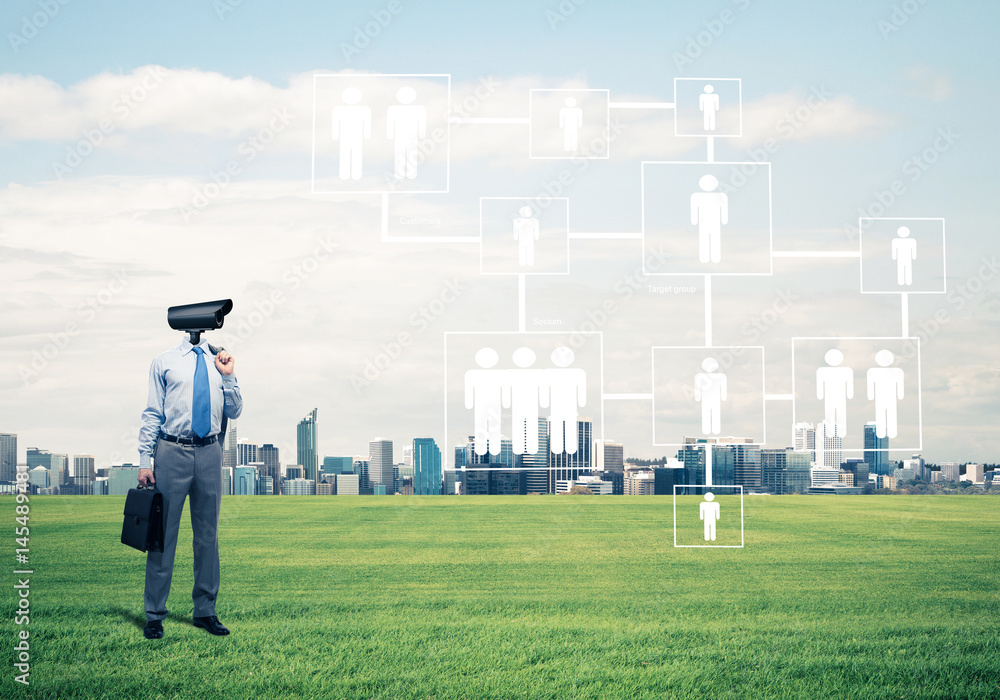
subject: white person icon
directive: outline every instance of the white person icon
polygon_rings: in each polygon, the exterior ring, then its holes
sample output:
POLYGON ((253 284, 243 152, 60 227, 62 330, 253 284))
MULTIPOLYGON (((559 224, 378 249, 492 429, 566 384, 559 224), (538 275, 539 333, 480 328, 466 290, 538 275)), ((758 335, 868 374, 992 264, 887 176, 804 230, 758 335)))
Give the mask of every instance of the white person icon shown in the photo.
POLYGON ((513 238, 518 241, 519 257, 519 265, 524 266, 534 266, 534 253, 535 241, 539 239, 540 233, 539 220, 533 216, 533 209, 526 205, 519 209, 519 216, 513 220, 513 238))
POLYGON ((891 366, 895 359, 893 353, 885 348, 876 353, 875 358, 878 367, 870 368, 867 372, 867 398, 875 402, 875 411, 876 435, 880 438, 895 438, 897 434, 897 400, 904 399, 904 371, 900 368, 891 366))
POLYGON ((717 532, 716 522, 721 519, 720 508, 720 504, 714 501, 715 495, 711 492, 707 492, 704 496, 704 501, 700 503, 699 510, 700 519, 704 521, 704 541, 715 541, 717 532))
POLYGON ((511 408, 512 432, 512 447, 514 454, 534 454, 538 452, 538 429, 539 407, 548 407, 549 392, 545 381, 545 370, 531 369, 536 359, 535 352, 525 346, 513 351, 512 360, 518 368, 505 371, 506 379, 503 389, 503 408, 511 408))
POLYGON ((474 357, 479 369, 470 369, 465 374, 465 408, 474 410, 474 452, 479 455, 501 453, 502 409, 510 409, 512 448, 514 454, 536 454, 539 449, 538 425, 541 409, 551 407, 551 451, 557 453, 576 453, 578 445, 578 408, 586 404, 586 374, 583 369, 570 367, 576 358, 570 348, 562 346, 552 351, 551 358, 554 368, 535 369, 536 354, 531 348, 521 347, 513 351, 511 359, 516 368, 506 369, 496 368, 500 355, 492 348, 481 348, 474 357))
POLYGON ((468 370, 465 375, 465 407, 474 410, 474 452, 478 455, 484 455, 488 452, 496 456, 501 450, 501 405, 504 391, 503 372, 493 369, 499 360, 498 353, 491 348, 482 348, 476 353, 475 360, 480 369, 468 370))
POLYGON ((721 431, 721 403, 727 399, 727 377, 725 373, 717 372, 719 365, 718 361, 712 357, 708 357, 702 363, 702 368, 706 371, 695 374, 694 400, 702 404, 702 432, 707 435, 712 434, 718 435, 721 431))
POLYGON ((709 84, 704 86, 703 92, 699 97, 699 110, 703 112, 703 127, 705 131, 712 131, 716 130, 716 114, 720 108, 719 95, 714 93, 714 87, 709 84))
POLYGON ((904 225, 897 229, 897 237, 893 239, 891 247, 892 259, 897 262, 897 284, 903 286, 912 285, 912 279, 913 261, 917 258, 916 241, 910 237, 910 229, 904 225))
POLYGON ((570 367, 576 357, 570 347, 560 346, 551 353, 551 361, 558 368, 546 370, 546 381, 550 395, 550 449, 552 453, 561 453, 576 454, 578 446, 578 409, 586 405, 586 374, 583 369, 570 367))
POLYGON ((418 163, 421 156, 418 142, 426 135, 426 111, 424 107, 412 104, 416 98, 416 91, 410 87, 402 87, 396 92, 397 105, 390 106, 387 111, 387 138, 394 141, 394 178, 399 179, 414 179, 417 175, 418 163))
POLYGON ((360 179, 362 175, 363 141, 371 137, 371 108, 358 104, 363 95, 357 87, 349 87, 340 94, 343 105, 335 107, 332 111, 332 138, 339 142, 339 179, 360 179))
POLYGON ((703 175, 698 182, 701 191, 690 196, 691 224, 698 226, 699 244, 699 261, 717 263, 721 261, 721 227, 729 222, 728 195, 715 191, 719 184, 718 179, 712 175, 703 175))
POLYGON ((852 368, 840 366, 844 360, 844 354, 836 348, 828 350, 824 357, 828 366, 818 368, 816 372, 817 399, 824 400, 825 418, 826 425, 833 427, 833 437, 844 437, 847 433, 847 400, 854 397, 854 374, 852 368))

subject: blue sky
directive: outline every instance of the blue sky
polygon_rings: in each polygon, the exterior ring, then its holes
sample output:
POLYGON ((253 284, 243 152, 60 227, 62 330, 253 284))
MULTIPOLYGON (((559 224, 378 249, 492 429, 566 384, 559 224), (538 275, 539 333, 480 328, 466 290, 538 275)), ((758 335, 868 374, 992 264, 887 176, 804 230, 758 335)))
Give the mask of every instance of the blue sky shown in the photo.
MULTIPOLYGON (((162 308, 184 297, 232 296, 246 310, 281 286, 284 273, 327 235, 343 247, 331 270, 303 282, 310 295, 295 298, 242 348, 241 381, 260 408, 241 421, 241 435, 287 446, 282 461, 289 462, 295 422, 319 404, 323 454, 357 454, 376 433, 403 443, 421 433, 440 438, 441 341, 444 331, 508 329, 517 296, 509 281, 475 276, 467 247, 380 244, 378 197, 319 196, 309 193, 311 75, 316 72, 449 73, 455 102, 489 75, 503 86, 482 108, 484 115, 526 117, 528 89, 564 87, 608 89, 613 100, 671 101, 676 77, 734 77, 743 80, 744 139, 717 139, 716 160, 741 160, 775 133, 777 122, 819 89, 833 98, 771 154, 775 249, 849 248, 843 230, 898 181, 904 185, 885 215, 947 218, 949 291, 974 280, 975 291, 961 305, 946 294, 911 297, 910 326, 945 313, 942 330, 923 340, 925 452, 929 458, 995 461, 1000 441, 986 434, 996 422, 999 377, 995 355, 981 349, 1000 342, 996 278, 977 277, 994 244, 997 80, 999 7, 991 3, 897 2, 668 2, 350 3, 262 2, 87 3, 8 2, 0 58, 0 182, 9 184, 0 200, 0 242, 7 285, 0 293, 11 317, 0 341, 0 429, 24 434, 27 443, 65 452, 91 452, 108 461, 132 458, 126 435, 136 424, 149 357, 174 341, 159 325, 162 308), (469 289, 374 385, 357 395, 347 381, 457 275, 469 289), (179 204, 204 186, 280 108, 290 109, 292 125, 242 171, 224 195, 188 226, 177 214, 179 204), (112 110, 114 99, 157 65, 168 71, 163 82, 73 171, 56 181, 52 167, 112 110), (25 383, 17 372, 121 268, 134 280, 36 377, 25 383), (296 378, 270 359, 276 343, 303 349, 296 378), (209 260, 184 265, 173 241, 201 240, 209 260), (342 50, 379 17, 392 19, 347 61, 342 50), (26 41, 10 40, 45 7, 60 9, 26 41), (916 178, 906 164, 938 143, 933 163, 916 178), (109 396, 94 398, 102 376, 109 396), (95 401, 109 417, 94 418, 95 401)), ((764 313, 779 289, 799 290, 802 301, 767 336, 776 393, 786 392, 780 360, 792 335, 890 335, 899 333, 899 302, 857 294, 856 262, 780 261, 773 279, 716 283, 717 337, 764 313)), ((521 160, 519 127, 461 127, 453 131, 452 192, 448 197, 393 195, 392 212, 443 217, 462 234, 480 196, 535 191, 558 170, 521 160)), ((638 161, 704 159, 704 146, 669 139, 655 114, 636 116, 608 166, 581 176, 570 193, 571 217, 584 231, 636 227, 638 161)), ((567 328, 580 324, 584 303, 599 303, 617 274, 635 267, 640 253, 629 244, 579 243, 572 250, 580 276, 529 280, 527 313, 562 318, 567 328)), ((700 328, 673 336, 646 332, 650 312, 697 325, 701 307, 681 309, 647 299, 606 329, 621 363, 647 362, 650 344, 695 344, 700 328)), ((667 451, 649 444, 649 407, 613 403, 606 437, 624 440, 627 454, 651 456, 667 451)), ((607 391, 639 392, 648 378, 606 367, 607 391)), ((768 446, 786 445, 787 417, 776 403, 768 446)))

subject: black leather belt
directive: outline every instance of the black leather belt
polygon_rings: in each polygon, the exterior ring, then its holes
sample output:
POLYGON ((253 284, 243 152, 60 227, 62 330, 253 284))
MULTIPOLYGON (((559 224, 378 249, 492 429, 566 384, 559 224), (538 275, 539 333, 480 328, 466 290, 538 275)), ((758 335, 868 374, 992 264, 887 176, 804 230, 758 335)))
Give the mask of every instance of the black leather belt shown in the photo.
POLYGON ((167 441, 185 445, 204 446, 212 444, 216 442, 219 437, 216 435, 208 436, 204 438, 190 437, 192 438, 174 436, 161 432, 159 434, 159 438, 167 441))

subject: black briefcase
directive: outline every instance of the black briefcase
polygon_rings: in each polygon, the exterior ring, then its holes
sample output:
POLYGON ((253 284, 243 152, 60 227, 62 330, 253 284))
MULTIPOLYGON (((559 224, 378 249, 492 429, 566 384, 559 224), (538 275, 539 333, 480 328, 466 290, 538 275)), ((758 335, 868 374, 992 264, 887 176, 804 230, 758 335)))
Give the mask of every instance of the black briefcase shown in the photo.
POLYGON ((140 551, 163 552, 163 495, 153 487, 148 488, 132 488, 128 492, 124 508, 124 519, 121 538, 121 542, 140 551))

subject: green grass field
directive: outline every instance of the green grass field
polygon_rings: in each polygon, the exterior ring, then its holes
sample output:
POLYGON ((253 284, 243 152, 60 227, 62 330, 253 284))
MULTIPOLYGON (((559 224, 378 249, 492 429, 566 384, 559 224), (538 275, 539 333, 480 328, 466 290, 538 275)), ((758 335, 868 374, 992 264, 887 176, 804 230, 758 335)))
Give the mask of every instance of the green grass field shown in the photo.
MULTIPOLYGON (((219 639, 191 626, 191 525, 183 519, 164 639, 150 642, 141 635, 144 555, 118 543, 123 497, 34 497, 31 501, 31 686, 14 683, 13 635, 4 633, 2 698, 472 698, 1000 698, 1000 606, 999 501, 988 497, 934 496, 748 496, 745 500, 745 549, 674 549, 671 497, 408 497, 224 497, 221 530, 222 584, 217 613, 233 634, 219 639)), ((14 630, 15 593, 8 584, 1 599, 6 630, 14 630)), ((0 548, 11 581, 15 547, 12 527, 0 548)), ((14 497, 1 497, 0 510, 13 525, 14 497)))

